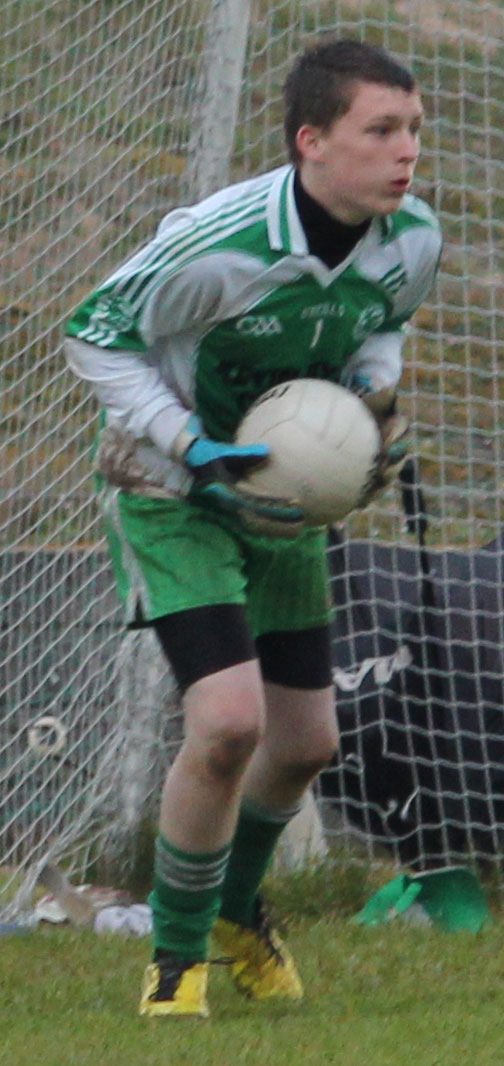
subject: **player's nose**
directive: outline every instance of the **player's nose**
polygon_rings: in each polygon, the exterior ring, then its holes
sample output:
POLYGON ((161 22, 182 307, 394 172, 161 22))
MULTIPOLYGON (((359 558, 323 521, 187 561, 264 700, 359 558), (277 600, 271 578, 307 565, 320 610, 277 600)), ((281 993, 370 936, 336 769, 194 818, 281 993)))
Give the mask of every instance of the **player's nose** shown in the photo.
POLYGON ((415 163, 419 155, 419 144, 418 135, 408 130, 403 130, 400 136, 397 147, 399 159, 403 162, 410 164, 415 163))

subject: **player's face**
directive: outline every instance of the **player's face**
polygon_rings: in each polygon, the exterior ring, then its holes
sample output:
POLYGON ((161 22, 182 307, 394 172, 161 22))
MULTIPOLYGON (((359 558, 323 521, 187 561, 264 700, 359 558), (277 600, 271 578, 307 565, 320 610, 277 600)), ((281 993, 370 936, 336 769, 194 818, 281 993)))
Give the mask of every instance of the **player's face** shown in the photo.
POLYGON ((348 224, 357 224, 372 216, 380 216, 397 211, 411 183, 419 152, 420 130, 423 118, 423 112, 420 94, 373 83, 357 83, 350 109, 326 131, 305 125, 298 132, 298 147, 303 157, 301 172, 303 185, 329 212, 348 224))

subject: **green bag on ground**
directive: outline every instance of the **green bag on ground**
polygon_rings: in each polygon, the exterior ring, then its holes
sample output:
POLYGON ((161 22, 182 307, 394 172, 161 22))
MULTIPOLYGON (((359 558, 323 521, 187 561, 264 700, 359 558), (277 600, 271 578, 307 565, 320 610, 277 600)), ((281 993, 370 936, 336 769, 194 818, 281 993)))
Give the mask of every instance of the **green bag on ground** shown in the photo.
POLYGON ((391 921, 402 915, 408 918, 408 911, 414 908, 411 914, 419 924, 434 923, 450 933, 465 929, 475 933, 491 921, 485 894, 475 874, 466 867, 452 866, 413 875, 403 874, 390 882, 370 899, 364 907, 352 920, 358 924, 372 926, 391 921))

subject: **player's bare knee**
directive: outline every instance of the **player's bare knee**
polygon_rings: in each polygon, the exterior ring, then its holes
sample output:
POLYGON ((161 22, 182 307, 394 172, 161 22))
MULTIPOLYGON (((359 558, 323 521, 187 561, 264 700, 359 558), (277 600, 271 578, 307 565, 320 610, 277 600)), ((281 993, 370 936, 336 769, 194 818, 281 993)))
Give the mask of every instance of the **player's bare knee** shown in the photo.
POLYGON ((331 763, 338 751, 339 739, 339 733, 336 724, 331 724, 325 728, 319 730, 318 734, 313 737, 300 753, 294 753, 292 757, 293 764, 302 766, 306 765, 309 769, 313 769, 315 774, 319 772, 331 763))
POLYGON ((229 725, 213 736, 206 749, 205 756, 208 769, 212 774, 218 777, 230 777, 242 774, 246 767, 261 737, 262 730, 258 720, 255 724, 229 725))
POLYGON ((283 768, 283 776, 291 783, 307 784, 316 778, 316 777, 328 764, 330 760, 319 758, 310 760, 306 759, 301 759, 286 764, 283 768))
POLYGON ((292 782, 296 781, 302 784, 312 780, 331 763, 337 752, 337 734, 331 737, 327 737, 314 747, 301 753, 292 754, 281 762, 281 767, 280 771, 285 778, 292 782))
POLYGON ((263 734, 264 726, 264 711, 262 701, 246 693, 242 693, 241 700, 223 700, 218 708, 214 707, 210 718, 206 718, 206 728, 204 742, 205 753, 208 769, 218 776, 228 776, 239 775, 243 772, 263 734))
POLYGON ((323 750, 321 753, 323 760, 322 770, 331 763, 338 753, 340 742, 340 735, 338 727, 335 724, 334 727, 324 740, 323 750))

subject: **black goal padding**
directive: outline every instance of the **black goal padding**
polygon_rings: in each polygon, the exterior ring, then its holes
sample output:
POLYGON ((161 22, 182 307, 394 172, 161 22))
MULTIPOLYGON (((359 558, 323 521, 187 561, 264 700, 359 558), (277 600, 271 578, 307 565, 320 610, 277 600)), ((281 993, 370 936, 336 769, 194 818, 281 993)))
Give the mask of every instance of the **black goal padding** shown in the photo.
POLYGON ((403 484, 409 528, 417 534, 412 545, 391 546, 367 540, 340 541, 334 532, 330 552, 336 618, 333 625, 333 655, 341 744, 338 759, 321 777, 321 792, 349 826, 391 849, 401 862, 423 869, 465 855, 481 858, 497 856, 502 850, 504 822, 504 617, 503 600, 504 536, 473 552, 425 549, 425 515, 408 493, 416 483, 410 467, 403 484))

